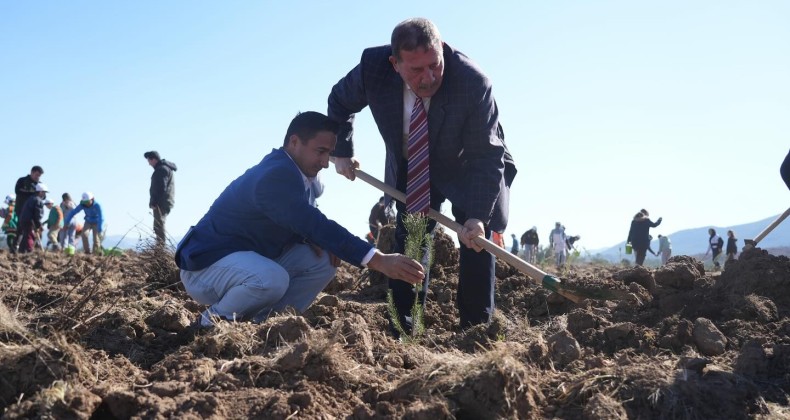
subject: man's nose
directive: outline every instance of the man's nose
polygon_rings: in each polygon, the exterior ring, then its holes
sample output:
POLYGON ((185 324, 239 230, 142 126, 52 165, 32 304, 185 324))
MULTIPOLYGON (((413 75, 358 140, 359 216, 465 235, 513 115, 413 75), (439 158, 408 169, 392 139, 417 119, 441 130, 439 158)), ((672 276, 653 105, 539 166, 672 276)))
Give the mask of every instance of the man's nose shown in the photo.
POLYGON ((426 69, 425 73, 423 75, 422 80, 423 78, 423 83, 430 84, 434 82, 436 78, 435 77, 433 71, 430 69, 426 69))

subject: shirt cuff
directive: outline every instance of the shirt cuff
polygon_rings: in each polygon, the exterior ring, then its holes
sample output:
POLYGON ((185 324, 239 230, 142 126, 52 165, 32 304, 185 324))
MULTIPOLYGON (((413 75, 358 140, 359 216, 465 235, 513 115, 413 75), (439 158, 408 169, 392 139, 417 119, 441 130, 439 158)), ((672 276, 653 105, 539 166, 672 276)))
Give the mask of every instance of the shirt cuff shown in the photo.
POLYGON ((375 254, 377 250, 375 247, 369 250, 369 251, 361 261, 361 265, 367 269, 367 265, 372 258, 375 254))

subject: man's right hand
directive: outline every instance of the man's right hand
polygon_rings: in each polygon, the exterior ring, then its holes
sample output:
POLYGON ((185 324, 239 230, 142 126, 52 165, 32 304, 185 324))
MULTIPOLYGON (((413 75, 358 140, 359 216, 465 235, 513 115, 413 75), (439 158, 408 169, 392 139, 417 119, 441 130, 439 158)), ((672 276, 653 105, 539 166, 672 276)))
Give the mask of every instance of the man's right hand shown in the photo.
POLYGON ((382 273, 386 276, 390 278, 402 280, 411 284, 415 284, 423 281, 425 276, 422 265, 415 260, 400 254, 384 254, 377 250, 367 265, 368 268, 382 273))
POLYGON ((336 170, 336 172, 340 174, 353 181, 355 179, 355 175, 354 170, 360 167, 359 161, 352 157, 348 158, 334 157, 334 163, 336 170))

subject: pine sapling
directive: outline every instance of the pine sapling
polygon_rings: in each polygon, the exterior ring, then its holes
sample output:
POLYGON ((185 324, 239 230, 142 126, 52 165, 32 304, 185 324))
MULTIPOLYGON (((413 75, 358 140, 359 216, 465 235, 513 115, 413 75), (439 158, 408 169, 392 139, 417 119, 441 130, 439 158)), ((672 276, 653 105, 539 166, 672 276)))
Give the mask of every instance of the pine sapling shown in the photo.
MULTIPOLYGON (((422 214, 405 214, 403 222, 407 232, 404 249, 405 255, 424 264, 423 269, 425 273, 429 271, 433 261, 433 243, 430 233, 426 233, 428 218, 422 214)), ((400 321, 394 302, 392 290, 389 290, 387 295, 388 309, 393 325, 405 342, 414 342, 425 332, 424 317, 424 305, 420 300, 420 292, 422 288, 422 281, 414 285, 415 299, 411 310, 412 328, 411 335, 407 334, 400 321)))

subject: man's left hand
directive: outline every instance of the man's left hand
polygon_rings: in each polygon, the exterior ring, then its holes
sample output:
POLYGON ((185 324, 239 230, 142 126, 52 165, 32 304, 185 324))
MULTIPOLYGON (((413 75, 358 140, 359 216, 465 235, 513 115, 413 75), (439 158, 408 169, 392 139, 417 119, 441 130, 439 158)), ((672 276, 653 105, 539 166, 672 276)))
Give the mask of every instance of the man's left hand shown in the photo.
POLYGON ((485 231, 482 221, 475 219, 468 219, 464 224, 460 232, 458 232, 458 240, 467 247, 472 249, 479 253, 483 248, 473 241, 475 237, 484 237, 485 231))

